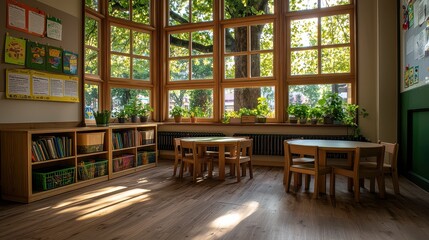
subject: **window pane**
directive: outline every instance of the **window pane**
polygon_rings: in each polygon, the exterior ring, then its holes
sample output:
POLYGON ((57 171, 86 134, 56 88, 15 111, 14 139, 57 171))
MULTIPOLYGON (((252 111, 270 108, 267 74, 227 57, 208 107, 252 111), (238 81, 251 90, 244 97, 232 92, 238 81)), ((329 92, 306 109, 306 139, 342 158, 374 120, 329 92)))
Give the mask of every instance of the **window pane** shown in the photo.
POLYGON ((259 54, 252 54, 251 57, 251 77, 272 77, 273 75, 273 63, 274 65, 273 58, 273 53, 263 53, 259 54))
POLYGON ((349 73, 350 71, 350 47, 345 47, 343 48, 330 48, 322 49, 322 73, 349 73))
POLYGON ((170 81, 187 80, 189 80, 189 62, 186 58, 185 60, 170 60, 169 68, 170 70, 170 81))
POLYGON ((85 50, 85 73, 88 74, 99 75, 98 63, 99 61, 98 51, 95 51, 91 49, 87 48, 85 50))
POLYGON ((192 0, 192 21, 193 23, 204 22, 213 21, 213 0, 192 0))
POLYGON ((99 30, 98 21, 88 17, 85 17, 85 45, 87 45, 92 46, 97 48, 99 40, 98 39, 98 32, 99 30))
POLYGON ((213 89, 193 89, 191 90, 171 90, 168 92, 169 96, 169 111, 175 106, 180 106, 186 110, 194 112, 196 117, 205 118, 213 118, 213 89))
POLYGON ((345 14, 343 15, 337 15, 325 17, 321 17, 322 27, 321 25, 322 37, 322 45, 328 45, 337 44, 350 43, 350 14, 345 14))
POLYGON ((224 18, 227 19, 239 18, 258 15, 270 14, 274 14, 274 0, 261 0, 247 1, 241 0, 243 1, 231 0, 224 0, 224 10, 225 14, 224 18))
POLYGON ((92 110, 93 111, 98 111, 99 107, 99 86, 94 84, 85 84, 84 90, 85 92, 85 119, 89 120, 93 120, 94 118, 92 110))
POLYGON ((149 81, 150 79, 150 61, 146 59, 133 58, 133 79, 136 80, 142 80, 149 81))
POLYGON ((351 85, 349 84, 342 83, 340 84, 329 84, 307 85, 289 85, 289 104, 300 104, 304 103, 312 106, 316 105, 318 101, 322 96, 324 92, 334 92, 339 94, 343 98, 345 102, 351 102, 351 85))
POLYGON ((205 31, 200 31, 192 32, 192 55, 208 54, 212 54, 213 52, 213 31, 211 30, 203 30, 205 31))
POLYGON ((275 117, 275 88, 272 86, 265 86, 263 87, 237 88, 224 88, 224 112, 238 111, 242 108, 255 109, 258 104, 258 97, 264 97, 267 101, 270 111, 267 117, 271 118, 275 117))
POLYGON ((291 23, 291 31, 290 35, 291 39, 291 47, 294 48, 301 47, 316 46, 318 43, 318 19, 316 18, 310 18, 308 19, 292 20, 291 23))
POLYGON ((147 56, 149 57, 150 55, 150 35, 147 33, 137 32, 133 31, 133 53, 134 55, 147 56))
POLYGON ((98 0, 85 0, 85 6, 86 6, 96 11, 98 11, 98 0))
POLYGON ((226 28, 225 31, 225 52, 236 52, 247 51, 247 28, 248 27, 244 26, 242 27, 230 28, 226 28))
POLYGON ((189 56, 189 33, 179 33, 177 34, 171 34, 170 37, 170 57, 185 56, 189 56))
POLYGON ((192 79, 213 79, 213 58, 209 57, 211 58, 196 58, 192 59, 192 79))
POLYGON ((225 79, 243 78, 247 77, 247 55, 243 55, 239 56, 235 56, 225 57, 225 79))
POLYGON ((150 100, 151 92, 150 90, 142 89, 117 88, 112 88, 111 91, 111 107, 112 113, 113 115, 123 109, 125 105, 131 101, 131 100, 136 99, 142 103, 145 104, 150 104, 150 100))
POLYGON ((336 6, 341 5, 345 5, 350 4, 350 0, 324 0, 322 1, 321 2, 321 7, 324 8, 336 6))
POLYGON ((150 12, 151 8, 150 4, 150 0, 132 0, 132 11, 133 9, 132 16, 132 21, 148 25, 150 24, 150 12))
POLYGON ((289 11, 297 11, 314 9, 318 8, 318 0, 289 0, 289 11))
POLYGON ((169 5, 168 3, 169 9, 169 24, 170 26, 183 24, 184 23, 189 23, 189 0, 169 0, 169 5))
POLYGON ((268 24, 261 25, 257 25, 251 26, 251 50, 269 50, 273 49, 274 33, 273 23, 266 23, 268 24))
POLYGON ((305 50, 303 51, 292 51, 291 54, 291 75, 298 75, 317 74, 318 72, 318 51, 316 50, 305 50))
POLYGON ((129 20, 130 18, 129 4, 129 0, 109 0, 109 4, 108 9, 109 15, 115 17, 129 20))
POLYGON ((112 54, 111 57, 111 77, 120 78, 130 79, 130 58, 125 56, 115 55, 112 54))
POLYGON ((111 26, 111 51, 125 53, 130 53, 130 30, 128 29, 123 28, 114 26, 111 26))

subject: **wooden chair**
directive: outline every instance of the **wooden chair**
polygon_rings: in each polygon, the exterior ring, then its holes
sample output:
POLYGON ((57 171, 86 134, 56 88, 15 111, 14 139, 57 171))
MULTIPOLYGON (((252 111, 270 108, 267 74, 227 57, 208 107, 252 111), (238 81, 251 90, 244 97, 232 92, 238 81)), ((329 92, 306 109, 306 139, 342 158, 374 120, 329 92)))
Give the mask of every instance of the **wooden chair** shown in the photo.
POLYGON ((337 174, 352 178, 353 183, 354 197, 356 202, 360 202, 360 178, 377 178, 378 185, 380 198, 384 198, 385 192, 383 170, 383 166, 385 146, 380 146, 380 147, 364 148, 356 148, 356 154, 351 167, 340 167, 336 166, 332 167, 332 170, 330 184, 330 193, 333 197, 335 194, 335 177, 337 174), (376 164, 372 166, 365 166, 361 165, 361 160, 366 158, 370 158, 375 156, 376 160, 376 164))
MULTIPOLYGON (((294 164, 313 164, 314 162, 314 158, 311 158, 307 156, 300 155, 300 157, 294 158, 293 157, 294 164)), ((302 185, 302 174, 298 173, 296 174, 294 174, 294 184, 295 190, 298 190, 302 185)), ((309 190, 309 186, 311 175, 309 175, 305 174, 305 190, 309 190)), ((288 140, 285 140, 284 143, 285 144, 288 140)), ((284 178, 286 175, 287 174, 284 174, 284 178)), ((288 141, 292 140, 294 139, 291 139, 288 141)), ((286 169, 286 164, 285 167, 286 169)))
MULTIPOLYGON (((237 183, 241 181, 241 176, 246 176, 246 165, 248 165, 250 178, 253 178, 252 154, 253 150, 253 139, 247 139, 242 141, 238 141, 234 146, 231 145, 230 151, 225 157, 225 164, 230 164, 231 168, 235 168, 235 174, 237 179, 237 183)), ((209 169, 209 175, 210 177, 213 170, 213 163, 209 169)), ((212 160, 215 161, 219 159, 217 158, 212 160)))
MULTIPOLYGON (((179 164, 181 164, 182 157, 182 153, 180 143, 180 138, 174 138, 174 145, 175 159, 173 172, 173 176, 176 176, 177 168, 179 164)), ((185 168, 186 170, 186 166, 185 164, 185 168)))
POLYGON ((290 144, 286 141, 284 141, 285 157, 284 182, 286 185, 286 192, 289 192, 290 190, 291 177, 292 173, 297 174, 305 174, 314 176, 314 189, 313 198, 318 198, 319 190, 319 178, 321 175, 325 175, 331 172, 331 168, 327 167, 319 167, 318 146, 301 146, 290 144), (304 156, 312 156, 314 161, 313 163, 307 162, 307 157, 301 157, 304 156))
POLYGON ((209 168, 212 168, 212 160, 203 156, 199 156, 197 143, 193 142, 190 142, 181 140, 180 142, 181 152, 181 165, 180 169, 179 178, 183 178, 183 174, 185 165, 186 163, 191 168, 192 174, 192 179, 195 183, 197 175, 202 172, 202 167, 206 162, 209 164, 209 168))
MULTIPOLYGON (((395 195, 396 194, 400 194, 398 176, 397 162, 398 152, 398 147, 399 147, 397 143, 393 143, 383 142, 379 140, 378 143, 384 145, 385 147, 385 153, 384 157, 383 170, 384 174, 386 174, 391 175, 392 179, 393 187, 395 195)), ((373 192, 375 191, 375 178, 370 178, 370 191, 373 192)), ((366 166, 372 166, 376 165, 376 162, 364 162, 360 164, 366 166)))

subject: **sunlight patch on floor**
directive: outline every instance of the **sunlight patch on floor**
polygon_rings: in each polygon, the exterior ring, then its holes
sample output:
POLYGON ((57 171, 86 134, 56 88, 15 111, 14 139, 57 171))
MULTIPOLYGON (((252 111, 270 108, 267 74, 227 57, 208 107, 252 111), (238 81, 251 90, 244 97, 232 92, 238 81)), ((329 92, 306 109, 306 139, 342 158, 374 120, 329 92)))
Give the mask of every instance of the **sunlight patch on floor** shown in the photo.
POLYGON ((251 201, 246 203, 245 203, 236 209, 230 211, 224 215, 219 217, 210 223, 207 227, 206 234, 200 234, 192 239, 204 239, 209 234, 214 232, 214 233, 218 239, 230 231, 244 220, 255 212, 259 206, 259 202, 251 201))

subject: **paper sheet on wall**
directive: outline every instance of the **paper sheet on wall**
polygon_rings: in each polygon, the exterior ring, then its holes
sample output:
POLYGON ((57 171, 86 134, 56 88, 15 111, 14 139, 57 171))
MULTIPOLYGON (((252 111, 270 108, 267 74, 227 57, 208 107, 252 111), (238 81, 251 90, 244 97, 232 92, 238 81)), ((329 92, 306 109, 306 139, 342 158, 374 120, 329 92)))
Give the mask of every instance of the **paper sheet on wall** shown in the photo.
POLYGON ((15 28, 21 30, 27 31, 26 18, 27 11, 25 8, 13 3, 8 3, 8 20, 7 25, 10 27, 15 28))
POLYGON ((415 38, 414 52, 415 56, 414 56, 416 60, 423 58, 425 55, 426 36, 426 31, 424 30, 418 34, 416 40, 415 38))
POLYGON ((44 36, 45 30, 45 19, 46 15, 42 12, 41 11, 37 12, 35 11, 29 10, 28 15, 28 29, 29 33, 33 33, 40 36, 44 36))
POLYGON ((47 37, 58 40, 62 41, 62 27, 61 20, 54 17, 49 17, 48 16, 46 25, 47 27, 46 32, 47 30, 47 37))
POLYGON ((30 76, 29 72, 24 70, 25 71, 15 72, 7 72, 7 79, 8 77, 7 86, 7 94, 16 96, 19 95, 30 95, 30 76))
POLYGON ((50 95, 56 97, 60 97, 64 96, 64 80, 61 79, 51 78, 50 85, 50 95))
POLYGON ((73 97, 78 97, 78 83, 77 79, 75 80, 69 80, 65 81, 64 92, 64 96, 73 97))
POLYGON ((48 97, 49 95, 49 76, 40 74, 34 74, 32 77, 32 85, 33 95, 38 96, 44 96, 48 97))
POLYGON ((413 53, 414 51, 414 44, 415 38, 413 34, 406 42, 406 53, 407 55, 413 53))

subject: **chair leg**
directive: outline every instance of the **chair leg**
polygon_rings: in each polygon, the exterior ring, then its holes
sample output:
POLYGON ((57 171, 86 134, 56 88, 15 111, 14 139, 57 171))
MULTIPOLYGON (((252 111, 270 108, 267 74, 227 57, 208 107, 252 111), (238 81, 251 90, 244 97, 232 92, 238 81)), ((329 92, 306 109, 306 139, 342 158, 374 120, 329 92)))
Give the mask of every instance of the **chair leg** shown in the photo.
POLYGON ((373 193, 375 192, 375 179, 376 178, 372 177, 370 179, 370 192, 373 193))
POLYGON ((348 191, 351 192, 353 187, 353 178, 348 178, 348 191))
POLYGON ((242 177, 245 177, 246 175, 246 171, 247 173, 246 168, 247 162, 243 162, 241 165, 241 171, 242 177))
MULTIPOLYGON (((315 175, 314 178, 314 189, 313 198, 316 199, 318 198, 319 194, 319 176, 315 175)), ((307 180, 307 176, 309 177, 311 176, 307 174, 306 178, 307 180)))
POLYGON ((335 196, 335 176, 334 172, 331 172, 330 177, 330 194, 331 196, 335 196))
POLYGON ((183 178, 184 164, 184 163, 185 162, 181 161, 179 173, 179 178, 183 178))
POLYGON ((311 175, 307 174, 304 175, 305 181, 305 190, 309 190, 310 181, 311 177, 311 175))
POLYGON ((284 185, 285 183, 286 185, 286 192, 289 192, 290 191, 291 177, 291 172, 289 171, 285 171, 284 185))
POLYGON ((385 198, 385 185, 384 176, 382 175, 380 176, 378 176, 377 179, 379 191, 379 197, 381 198, 385 198))
POLYGON ((354 177, 353 179, 353 183, 354 191, 355 202, 359 202, 360 200, 360 190, 359 183, 360 179, 358 177, 354 177))
POLYGON ((251 161, 248 162, 249 170, 249 175, 252 180, 253 177, 253 169, 251 161))
POLYGON ((197 168, 196 163, 193 164, 193 169, 192 174, 193 172, 192 177, 192 181, 195 182, 196 182, 197 168))
POLYGON ((210 178, 212 178, 213 174, 213 167, 214 169, 213 165, 213 161, 209 161, 208 176, 210 178))
POLYGON ((237 182, 240 182, 241 180, 241 176, 240 169, 241 167, 239 163, 237 163, 235 164, 236 168, 237 182))
POLYGON ((399 185, 398 173, 397 170, 393 170, 391 176, 392 174, 392 181, 394 189, 394 193, 396 194, 400 194, 399 185))
POLYGON ((178 158, 176 157, 175 159, 173 172, 173 176, 177 176, 176 175, 178 164, 178 158))

